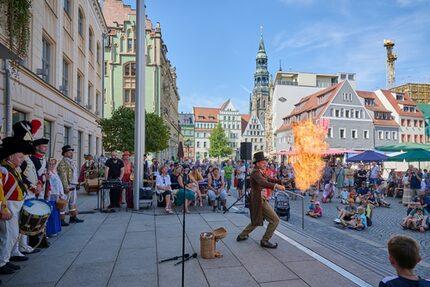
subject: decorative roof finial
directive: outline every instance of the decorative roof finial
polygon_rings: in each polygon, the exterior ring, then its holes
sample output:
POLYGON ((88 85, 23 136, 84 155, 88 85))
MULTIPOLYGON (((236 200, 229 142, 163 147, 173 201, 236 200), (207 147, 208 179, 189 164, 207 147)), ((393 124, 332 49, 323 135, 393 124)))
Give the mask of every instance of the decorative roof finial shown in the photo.
POLYGON ((279 60, 279 71, 282 71, 282 60, 279 60))
POLYGON ((261 38, 263 35, 263 27, 261 24, 260 28, 261 38))

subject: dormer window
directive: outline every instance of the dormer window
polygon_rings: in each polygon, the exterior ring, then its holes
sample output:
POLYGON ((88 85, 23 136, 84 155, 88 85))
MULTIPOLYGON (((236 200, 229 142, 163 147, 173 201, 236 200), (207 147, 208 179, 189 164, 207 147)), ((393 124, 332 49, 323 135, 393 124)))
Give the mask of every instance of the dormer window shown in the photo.
POLYGON ((396 100, 399 101, 404 101, 404 96, 401 94, 396 94, 396 100))
POLYGON ((374 100, 375 99, 366 98, 365 101, 365 105, 368 106, 374 106, 375 105, 374 100))

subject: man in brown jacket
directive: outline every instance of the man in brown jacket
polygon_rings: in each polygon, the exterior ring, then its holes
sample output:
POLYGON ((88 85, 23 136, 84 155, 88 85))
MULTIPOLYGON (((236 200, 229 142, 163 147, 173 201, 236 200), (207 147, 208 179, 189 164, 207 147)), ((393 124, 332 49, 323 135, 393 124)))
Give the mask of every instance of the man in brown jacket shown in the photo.
POLYGON ((265 218, 269 223, 265 233, 262 238, 260 245, 266 248, 277 248, 278 244, 269 242, 279 222, 279 218, 269 203, 267 197, 266 188, 284 191, 285 187, 281 185, 281 181, 267 177, 264 173, 267 165, 267 159, 264 155, 264 152, 258 152, 254 154, 254 160, 255 167, 250 176, 251 192, 250 209, 251 223, 237 236, 237 241, 242 241, 248 239, 250 233, 259 226, 262 226, 265 218))

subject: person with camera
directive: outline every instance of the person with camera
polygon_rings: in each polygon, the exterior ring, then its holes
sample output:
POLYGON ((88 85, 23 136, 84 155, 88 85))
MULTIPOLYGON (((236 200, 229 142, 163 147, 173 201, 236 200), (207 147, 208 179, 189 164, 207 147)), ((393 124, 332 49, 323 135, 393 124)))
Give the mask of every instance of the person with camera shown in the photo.
POLYGON ((260 242, 261 247, 274 249, 277 248, 278 244, 269 242, 279 223, 279 218, 269 203, 266 191, 267 188, 285 191, 285 188, 282 184, 283 181, 267 177, 264 171, 266 170, 267 164, 267 159, 264 155, 264 152, 258 152, 254 154, 254 161, 255 167, 250 175, 251 194, 250 207, 251 222, 237 237, 236 241, 242 241, 249 238, 249 234, 259 226, 262 226, 265 218, 269 223, 265 233, 260 242))

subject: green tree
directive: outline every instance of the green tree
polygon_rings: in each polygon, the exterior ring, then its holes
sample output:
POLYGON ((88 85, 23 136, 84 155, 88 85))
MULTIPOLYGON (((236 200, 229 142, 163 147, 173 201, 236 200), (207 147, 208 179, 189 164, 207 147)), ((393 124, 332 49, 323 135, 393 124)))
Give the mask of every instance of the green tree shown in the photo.
POLYGON ((226 157, 232 154, 233 151, 231 147, 229 146, 227 136, 226 138, 225 132, 220 123, 219 122, 215 129, 213 129, 211 134, 209 138, 210 142, 209 154, 211 157, 215 157, 219 159, 219 158, 226 157))
MULTIPOLYGON (((113 112, 112 117, 108 119, 100 119, 98 122, 101 127, 103 135, 103 145, 105 150, 108 151, 123 150, 134 151, 135 110, 122 106, 113 112)), ((153 113, 145 113, 145 152, 157 152, 166 149, 168 145, 170 134, 167 126, 159 116, 153 113)))

